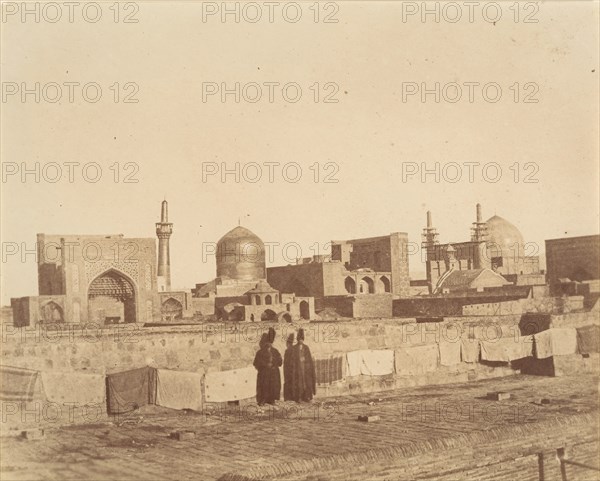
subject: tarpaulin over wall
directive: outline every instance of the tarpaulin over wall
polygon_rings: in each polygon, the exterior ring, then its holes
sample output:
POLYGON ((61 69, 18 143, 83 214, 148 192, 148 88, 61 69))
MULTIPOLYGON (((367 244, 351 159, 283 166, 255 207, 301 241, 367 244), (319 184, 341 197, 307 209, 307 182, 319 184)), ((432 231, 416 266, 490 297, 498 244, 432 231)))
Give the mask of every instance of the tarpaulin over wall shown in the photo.
POLYGON ((107 375, 106 381, 107 395, 107 404, 108 412, 112 414, 128 412, 148 404, 154 404, 156 399, 156 369, 149 367, 140 368, 118 373, 107 375))
POLYGON ((165 407, 175 409, 190 409, 198 411, 202 411, 202 383, 203 375, 195 372, 187 372, 162 369, 157 369, 157 381, 156 404, 165 407))
POLYGON ((29 401, 33 400, 35 387, 39 375, 38 371, 15 367, 5 366, 0 366, 0 400, 7 401, 29 401))

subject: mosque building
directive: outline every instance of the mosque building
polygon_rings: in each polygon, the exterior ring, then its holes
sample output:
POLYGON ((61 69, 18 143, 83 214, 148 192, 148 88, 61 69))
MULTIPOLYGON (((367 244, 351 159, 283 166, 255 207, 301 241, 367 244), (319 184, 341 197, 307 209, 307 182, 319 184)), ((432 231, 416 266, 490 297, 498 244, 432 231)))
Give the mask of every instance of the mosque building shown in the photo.
POLYGON ((156 223, 158 251, 155 238, 128 238, 122 235, 55 235, 37 234, 38 281, 39 295, 10 299, 15 326, 22 326, 58 322, 107 324, 116 323, 154 323, 158 320, 172 322, 183 318, 206 317, 235 321, 287 321, 315 318, 314 299, 309 296, 297 296, 291 291, 282 292, 270 286, 266 278, 265 247, 261 239, 243 226, 236 227, 222 237, 217 246, 216 278, 206 284, 199 284, 191 291, 175 291, 171 289, 170 256, 170 238, 173 233, 173 225, 168 218, 168 202, 162 201, 160 222, 156 223))
POLYGON ((427 212, 427 224, 422 233, 422 247, 426 253, 427 283, 431 294, 449 293, 455 291, 481 290, 492 287, 501 287, 509 285, 542 285, 546 282, 544 274, 539 267, 539 256, 526 256, 526 243, 520 231, 508 221, 496 215, 484 222, 482 218, 481 204, 476 205, 476 219, 472 226, 470 241, 447 244, 439 244, 437 230, 433 226, 431 212, 427 212))
POLYGON ((214 313, 221 319, 232 321, 291 321, 297 319, 314 319, 314 299, 309 296, 298 296, 293 292, 288 291, 282 292, 274 288, 267 282, 265 246, 261 239, 245 227, 238 226, 225 234, 217 243, 216 256, 216 278, 207 283, 197 285, 192 291, 192 303, 202 299, 212 299, 214 303, 214 313))
MULTIPOLYGON (((289 321, 317 318, 316 311, 331 310, 343 317, 355 318, 384 317, 410 312, 418 298, 411 297, 408 260, 408 234, 399 232, 384 236, 333 242, 331 255, 297 260, 295 265, 266 267, 265 245, 259 237, 243 226, 234 227, 218 241, 216 252, 216 277, 189 290, 171 290, 170 241, 173 231, 166 199, 161 206, 160 222, 155 223, 158 246, 155 238, 129 238, 122 235, 37 235, 39 295, 10 299, 15 326, 60 322, 109 324, 114 323, 134 323, 153 324, 193 318, 232 321, 289 321)), ((489 293, 500 296, 522 297, 524 292, 536 289, 544 295, 545 273, 539 269, 539 257, 525 255, 526 243, 516 226, 496 215, 485 221, 478 203, 469 241, 441 245, 429 211, 421 245, 426 253, 427 285, 432 299, 446 295, 469 296, 489 293)), ((598 236, 587 236, 574 244, 569 240, 553 240, 547 242, 554 285, 584 281, 586 290, 597 292, 597 272, 587 266, 584 260, 597 257, 598 236), (571 245, 580 246, 570 256, 571 245)))

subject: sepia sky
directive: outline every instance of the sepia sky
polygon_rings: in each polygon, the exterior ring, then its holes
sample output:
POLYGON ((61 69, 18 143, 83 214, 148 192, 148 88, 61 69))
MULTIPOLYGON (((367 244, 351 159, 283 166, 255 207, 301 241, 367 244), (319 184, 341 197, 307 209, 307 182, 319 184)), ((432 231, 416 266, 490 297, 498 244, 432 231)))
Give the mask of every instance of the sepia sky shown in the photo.
MULTIPOLYGON (((436 20, 406 13, 422 2, 340 2, 318 5, 319 21, 315 22, 315 2, 300 2, 302 17, 295 24, 283 17, 284 2, 279 2, 271 24, 264 2, 261 20, 251 24, 249 9, 237 24, 233 16, 203 15, 219 2, 136 2, 137 11, 123 9, 116 23, 110 2, 102 3, 102 18, 93 24, 76 11, 72 23, 62 17, 58 22, 21 20, 20 12, 2 19, 1 66, 4 95, 13 86, 59 83, 63 97, 56 103, 17 94, 2 99, 0 150, 4 173, 16 166, 45 169, 48 178, 7 174, 2 183, 1 231, 4 253, 8 242, 34 249, 36 234, 123 234, 133 237, 153 237, 162 199, 168 199, 174 231, 171 241, 172 285, 188 289, 215 276, 215 258, 202 259, 202 242, 213 243, 240 221, 268 243, 297 243, 306 258, 329 241, 407 232, 411 242, 419 242, 427 210, 431 210, 442 242, 467 240, 477 201, 483 205, 484 219, 496 214, 516 224, 526 240, 543 246, 545 239, 598 233, 599 206, 598 185, 598 2, 539 2, 537 11, 520 9, 518 22, 509 2, 500 2, 502 17, 494 23, 483 18, 483 1, 470 22, 464 2, 461 20, 452 24, 449 9, 436 20), (202 181, 203 165, 245 166, 253 161, 263 167, 263 177, 256 183, 213 175, 202 181), (262 85, 262 96, 256 103, 213 94, 203 101, 203 85, 234 87, 235 83, 262 85), (70 183, 65 162, 98 163, 103 177, 95 183, 85 180, 78 166, 70 183), (65 82, 97 83, 103 95, 96 103, 86 101, 77 86, 71 103, 65 82), (265 82, 296 83, 303 90, 298 102, 286 101, 276 85, 272 103, 265 82), (465 83, 498 84, 503 96, 495 103, 484 98, 481 87, 475 87, 472 103, 465 83), (403 177, 403 173, 422 164, 433 170, 437 162, 446 174, 435 182, 434 175, 403 177), (433 94, 402 96, 412 87, 433 89, 436 82, 447 87, 437 103, 433 94), (294 184, 283 177, 281 167, 290 164, 289 176, 295 176, 294 162, 302 168, 302 178, 294 184), (127 83, 137 84, 136 103, 124 103, 127 83), (52 181, 52 161, 63 167, 63 178, 52 181), (122 182, 135 163, 137 184, 122 182), (279 162, 269 183, 267 163, 279 162), (462 87, 461 99, 455 99, 455 83, 462 87), (473 183, 469 181, 468 165, 474 165, 473 183), (122 23, 128 13, 139 22, 122 23), (323 182, 329 173, 338 183, 323 182), (523 22, 528 13, 538 23, 523 22), (486 178, 481 167, 491 163, 486 178), (338 103, 323 102, 327 94, 338 103), (327 15, 338 23, 323 23, 327 15), (494 164, 503 169, 498 179, 494 164)), ((10 298, 38 294, 35 256, 12 255, 2 260, 2 305, 9 304, 10 298)), ((410 258, 411 273, 418 276, 424 269, 418 255, 410 258)), ((281 249, 275 249, 276 257, 268 265, 287 264, 281 249)), ((53 99, 57 91, 48 85, 43 94, 53 99)), ((253 98, 257 90, 247 87, 246 98, 253 98)), ((295 248, 289 248, 285 255, 295 257, 295 248)))

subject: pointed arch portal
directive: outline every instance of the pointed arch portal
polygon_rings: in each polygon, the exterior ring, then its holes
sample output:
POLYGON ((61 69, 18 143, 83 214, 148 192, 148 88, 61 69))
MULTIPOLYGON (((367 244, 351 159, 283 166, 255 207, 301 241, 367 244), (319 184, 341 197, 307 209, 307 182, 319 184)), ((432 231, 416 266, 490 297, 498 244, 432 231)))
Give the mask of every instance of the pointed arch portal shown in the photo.
POLYGON ((133 282, 126 276, 113 268, 96 277, 90 284, 88 290, 88 306, 90 319, 102 323, 131 323, 137 321, 136 308, 136 296, 133 282))

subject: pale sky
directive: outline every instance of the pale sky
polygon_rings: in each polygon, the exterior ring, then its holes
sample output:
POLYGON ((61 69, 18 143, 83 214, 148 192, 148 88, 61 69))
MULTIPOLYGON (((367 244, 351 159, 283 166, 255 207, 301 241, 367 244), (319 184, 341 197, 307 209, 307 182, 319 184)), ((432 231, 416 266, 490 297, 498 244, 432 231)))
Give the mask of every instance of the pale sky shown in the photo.
MULTIPOLYGON (((303 17, 295 24, 283 19, 280 2, 272 23, 210 16, 203 22, 202 2, 137 2, 136 23, 122 23, 125 9, 115 24, 109 1, 101 4, 103 17, 96 23, 86 22, 78 10, 70 24, 66 7, 60 22, 21 22, 20 13, 3 18, 1 40, 3 93, 12 86, 62 84, 63 99, 56 103, 11 94, 2 100, 0 153, 4 171, 22 163, 31 169, 52 162, 98 163, 104 172, 97 184, 84 181, 79 167, 71 184, 64 165, 62 179, 55 183, 12 174, 2 181, 2 242, 34 247, 37 234, 123 234, 133 237, 153 237, 162 199, 166 196, 175 230, 171 240, 172 286, 188 289, 215 276, 215 259, 202 260, 202 242, 214 242, 240 222, 267 242, 298 242, 305 257, 314 254, 311 244, 407 231, 411 242, 419 242, 427 210, 431 210, 442 242, 467 241, 477 202, 482 203, 485 220, 496 213, 517 225, 526 240, 543 246, 545 239, 598 233, 599 212, 598 125, 598 2, 540 2, 533 18, 539 23, 524 23, 525 6, 516 23, 510 2, 500 2, 503 16, 493 25, 476 8, 473 22, 468 22, 468 9, 462 2, 463 18, 456 23, 413 15, 402 20, 402 2, 336 2, 337 13, 321 4, 319 23, 314 21, 313 2, 300 3, 303 17), (434 88, 435 83, 497 83, 503 96, 496 104, 485 100, 477 87, 471 104, 465 86, 457 103, 415 95, 402 99, 407 84, 434 88), (210 177, 203 183, 202 164, 209 162, 224 163, 231 168, 253 162, 263 165, 263 178, 255 183, 210 177), (262 84, 264 97, 255 103, 214 95, 202 100, 203 83, 233 85, 262 84), (403 180, 403 165, 434 167, 435 163, 462 165, 462 178, 454 183, 415 176, 403 180), (284 181, 279 167, 271 184, 265 162, 298 163, 304 175, 297 184, 284 181), (274 103, 269 103, 266 82, 298 83, 303 95, 297 103, 286 102, 276 86, 274 103), (65 82, 98 83, 103 97, 96 103, 85 102, 78 88, 71 104, 65 82), (485 182, 480 166, 495 162, 503 169, 497 183, 485 182), (122 183, 127 162, 138 164, 137 183, 122 183), (124 83, 137 83, 136 103, 123 103, 124 83), (337 103, 323 103, 328 82, 338 85, 337 103), (329 161, 337 166, 336 183, 322 183, 329 161), (464 162, 479 162, 472 184, 464 162), (319 162, 321 182, 315 184, 310 167, 319 162), (120 164, 121 178, 115 183, 110 165, 120 164), (524 96, 532 91, 537 103, 524 103, 524 96), (536 184, 522 182, 535 169, 536 184), (118 81, 121 95, 117 104, 112 98, 118 81), (317 81, 321 95, 317 103, 312 96, 317 81), (339 23, 322 23, 329 12, 339 23), (519 82, 519 102, 514 101, 515 82, 519 82), (514 181, 514 164, 519 165, 519 182, 514 181)), ((2 305, 9 304, 10 298, 37 294, 36 258, 15 255, 2 260, 2 305)), ((418 257, 410 259, 411 272, 424 271, 418 257)), ((280 249, 271 265, 287 264, 280 249)), ((57 93, 49 85, 44 94, 51 98, 57 93)))

